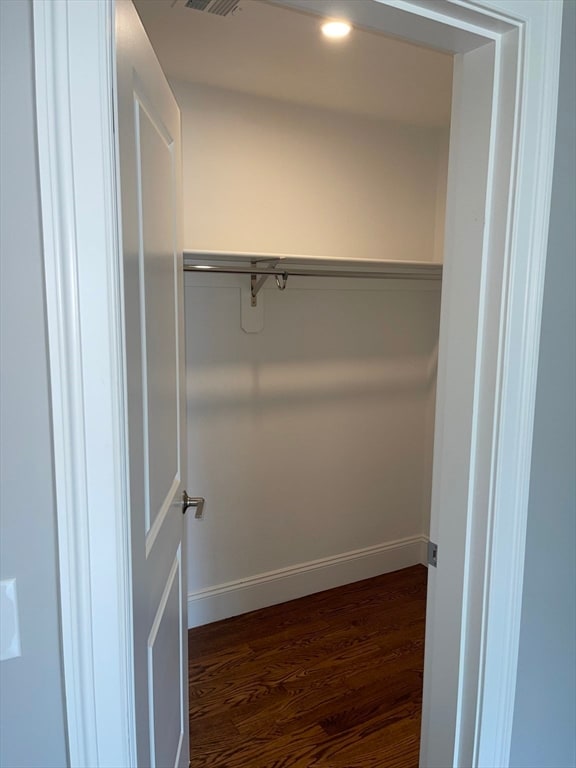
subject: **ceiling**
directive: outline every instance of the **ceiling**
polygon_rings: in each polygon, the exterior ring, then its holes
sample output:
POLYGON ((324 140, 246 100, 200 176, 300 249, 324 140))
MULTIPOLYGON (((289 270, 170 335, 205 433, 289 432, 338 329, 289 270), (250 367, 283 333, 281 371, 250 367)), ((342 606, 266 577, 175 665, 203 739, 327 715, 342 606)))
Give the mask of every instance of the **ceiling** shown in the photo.
MULTIPOLYGON (((452 77, 452 57, 448 54, 427 49, 363 29, 355 29, 347 39, 340 41, 326 41, 320 33, 320 20, 317 16, 292 10, 260 0, 241 0, 237 12, 225 17, 186 8, 184 0, 135 0, 135 4, 166 75, 172 80, 205 84, 293 102, 419 125, 449 126, 452 77)), ((356 3, 372 0, 350 0, 356 3)))

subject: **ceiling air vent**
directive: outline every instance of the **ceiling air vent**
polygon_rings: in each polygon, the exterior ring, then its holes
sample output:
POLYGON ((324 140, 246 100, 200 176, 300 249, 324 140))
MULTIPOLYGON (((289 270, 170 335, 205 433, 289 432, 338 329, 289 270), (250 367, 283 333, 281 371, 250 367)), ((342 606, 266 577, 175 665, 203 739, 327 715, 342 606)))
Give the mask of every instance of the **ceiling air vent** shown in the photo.
POLYGON ((196 10, 202 11, 221 16, 226 16, 235 11, 239 4, 240 0, 187 0, 186 7, 196 10))

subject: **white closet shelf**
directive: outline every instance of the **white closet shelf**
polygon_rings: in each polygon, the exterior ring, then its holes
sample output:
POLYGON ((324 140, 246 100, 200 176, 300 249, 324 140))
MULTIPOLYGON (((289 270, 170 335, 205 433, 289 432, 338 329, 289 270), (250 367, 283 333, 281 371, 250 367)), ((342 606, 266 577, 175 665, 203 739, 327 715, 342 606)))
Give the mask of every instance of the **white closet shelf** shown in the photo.
POLYGON ((442 280, 442 264, 433 262, 423 261, 372 259, 352 259, 334 257, 272 253, 257 253, 184 250, 184 267, 185 271, 245 274, 260 276, 276 275, 326 277, 345 277, 403 279, 442 280))
POLYGON ((259 293, 268 279, 273 276, 279 289, 284 291, 289 277, 312 277, 382 279, 441 281, 442 275, 442 265, 438 263, 368 259, 357 260, 329 257, 282 254, 250 253, 184 250, 184 271, 202 273, 245 274, 250 278, 249 285, 241 290, 241 327, 248 333, 258 333, 264 326, 263 302, 258 299, 259 293))

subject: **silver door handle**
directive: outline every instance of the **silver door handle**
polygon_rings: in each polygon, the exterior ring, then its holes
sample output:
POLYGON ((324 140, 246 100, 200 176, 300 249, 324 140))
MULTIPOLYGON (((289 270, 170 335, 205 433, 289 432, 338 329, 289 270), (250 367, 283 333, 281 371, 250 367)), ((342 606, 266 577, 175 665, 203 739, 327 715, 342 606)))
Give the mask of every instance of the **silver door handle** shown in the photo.
POLYGON ((203 497, 190 497, 185 489, 182 494, 182 514, 185 514, 189 507, 193 507, 196 509, 195 514, 195 518, 198 519, 202 518, 205 501, 203 497))

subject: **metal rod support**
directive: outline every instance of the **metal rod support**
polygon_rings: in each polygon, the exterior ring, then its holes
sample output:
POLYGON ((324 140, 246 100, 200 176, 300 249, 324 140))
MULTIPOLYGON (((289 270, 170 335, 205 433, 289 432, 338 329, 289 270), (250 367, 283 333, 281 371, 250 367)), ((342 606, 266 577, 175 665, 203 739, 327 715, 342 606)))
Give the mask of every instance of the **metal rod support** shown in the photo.
POLYGON ((257 273, 251 272, 251 306, 257 306, 257 296, 259 292, 263 287, 269 276, 269 275, 262 276, 258 279, 257 273))

